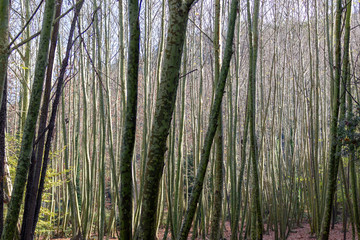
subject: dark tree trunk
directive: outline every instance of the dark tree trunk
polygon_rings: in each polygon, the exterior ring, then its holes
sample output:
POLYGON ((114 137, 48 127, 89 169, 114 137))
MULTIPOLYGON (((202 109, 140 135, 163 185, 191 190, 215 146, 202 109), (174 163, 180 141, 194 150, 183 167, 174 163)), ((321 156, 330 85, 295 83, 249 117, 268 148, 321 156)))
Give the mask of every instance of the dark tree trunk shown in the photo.
POLYGON ((7 73, 8 55, 9 57, 8 50, 9 34, 8 30, 9 26, 9 12, 10 4, 9 0, 4 0, 0 1, 0 102, 2 98, 4 85, 7 73))
MULTIPOLYGON (((37 142, 34 147, 31 159, 31 164, 28 179, 26 191, 25 203, 22 226, 21 231, 21 239, 25 240, 30 239, 33 234, 32 233, 34 218, 36 203, 36 198, 38 190, 40 174, 42 165, 42 160, 44 148, 46 127, 51 90, 52 74, 55 56, 58 35, 59 25, 59 20, 54 25, 52 33, 49 56, 49 60, 46 75, 45 87, 39 123, 37 138, 37 142)), ((57 0, 55 14, 55 18, 59 17, 61 12, 62 0, 57 0)))
POLYGON ((35 127, 37 122, 43 89, 43 86, 46 68, 48 60, 49 45, 53 20, 55 7, 55 0, 47 0, 45 4, 41 35, 40 34, 39 48, 36 62, 34 78, 30 100, 29 109, 28 111, 23 134, 16 173, 13 190, 11 196, 11 200, 9 205, 2 238, 4 240, 13 240, 16 229, 17 229, 16 225, 18 221, 20 210, 22 204, 25 186, 27 178, 33 146, 33 141, 35 134, 35 127))
POLYGON ((5 165, 5 133, 7 114, 7 77, 5 77, 5 81, 4 85, 3 96, 0 111, 0 237, 1 235, 3 230, 4 210, 4 189, 5 173, 4 169, 5 165))
POLYGON ((73 45, 73 36, 77 20, 84 1, 82 0, 77 2, 75 9, 75 13, 71 25, 65 56, 62 62, 59 76, 57 81, 58 83, 55 95, 55 98, 53 102, 51 115, 47 129, 47 134, 44 153, 43 160, 43 165, 41 171, 41 176, 37 194, 36 202, 36 206, 34 210, 34 214, 32 226, 32 239, 33 237, 38 220, 39 215, 41 206, 42 196, 48 164, 52 138, 55 126, 55 122, 56 118, 57 110, 59 104, 63 86, 65 74, 68 63, 70 56, 71 49, 73 45))
POLYGON ((130 37, 128 59, 127 84, 127 95, 125 119, 125 127, 122 138, 120 170, 121 183, 120 192, 120 207, 119 211, 120 215, 120 239, 132 239, 132 181, 132 160, 135 141, 137 106, 138 69, 139 61, 139 47, 140 39, 139 16, 139 11, 138 0, 129 0, 129 19, 130 37))

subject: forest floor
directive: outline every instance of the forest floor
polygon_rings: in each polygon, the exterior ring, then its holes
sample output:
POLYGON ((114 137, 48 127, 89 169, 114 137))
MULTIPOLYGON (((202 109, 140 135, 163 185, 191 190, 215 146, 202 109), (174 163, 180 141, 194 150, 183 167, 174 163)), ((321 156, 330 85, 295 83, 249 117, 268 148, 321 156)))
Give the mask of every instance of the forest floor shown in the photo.
MULTIPOLYGON (((316 238, 310 234, 310 227, 308 223, 303 223, 302 227, 296 228, 294 228, 287 239, 288 240, 316 240, 316 238)), ((330 231, 329 240, 342 240, 344 239, 344 235, 342 223, 336 223, 333 230, 332 228, 330 231)), ((224 239, 230 239, 231 234, 230 225, 226 223, 226 229, 223 234, 224 239)), ((269 231, 271 232, 268 234, 264 234, 263 239, 264 240, 273 240, 275 239, 275 235, 273 231, 269 231)), ((351 225, 348 225, 348 228, 346 234, 346 240, 351 240, 352 236, 351 225)), ((158 235, 158 239, 163 239, 164 229, 160 229, 158 235)), ((51 240, 70 240, 70 238, 55 238, 51 240)), ((191 239, 191 234, 189 234, 189 238, 187 239, 191 239)), ((203 238, 195 238, 199 240, 203 238)), ((109 238, 112 239, 118 239, 116 238, 109 238)), ((168 239, 170 239, 169 236, 168 239)))
MULTIPOLYGON (((292 229, 292 230, 287 239, 288 240, 316 240, 316 237, 312 236, 310 233, 310 225, 307 223, 303 223, 301 227, 296 228, 292 229)), ((338 223, 334 225, 334 229, 330 230, 329 240, 343 240, 344 238, 343 225, 342 223, 338 223)), ((229 240, 231 236, 231 232, 230 225, 227 221, 225 228, 226 228, 224 232, 223 233, 223 239, 229 240)), ((273 240, 275 239, 275 235, 274 231, 270 231, 270 232, 263 235, 263 240, 273 240)), ((352 239, 352 235, 351 226, 349 223, 347 227, 348 228, 346 234, 346 240, 350 240, 352 239)), ((163 239, 163 237, 164 231, 161 229, 158 234, 158 239, 163 239)), ((191 234, 190 232, 188 239, 191 239, 191 234)), ((203 238, 195 238, 199 240, 203 238)), ((211 238, 207 238, 205 239, 209 239, 211 238)), ((168 239, 170 239, 169 236, 168 239)))
MULTIPOLYGON (((288 240, 310 239, 315 240, 316 240, 315 236, 311 236, 310 231, 310 227, 308 223, 304 223, 302 227, 296 228, 293 229, 289 235, 288 240)), ((346 232, 346 238, 344 238, 343 224, 342 223, 338 223, 334 225, 334 229, 330 229, 330 231, 329 240, 340 240, 344 239, 348 240, 352 239, 352 230, 350 225, 347 226, 348 228, 346 232)), ((271 231, 270 234, 266 234, 263 238, 264 240, 268 240, 275 239, 275 235, 273 231, 271 231)))

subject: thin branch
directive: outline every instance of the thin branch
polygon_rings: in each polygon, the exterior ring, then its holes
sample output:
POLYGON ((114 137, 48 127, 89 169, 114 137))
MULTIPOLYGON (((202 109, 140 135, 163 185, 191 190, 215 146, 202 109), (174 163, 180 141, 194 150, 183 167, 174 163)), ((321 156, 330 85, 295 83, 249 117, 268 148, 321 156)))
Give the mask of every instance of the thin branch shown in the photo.
POLYGON ((10 41, 9 47, 10 49, 10 47, 22 33, 27 27, 28 26, 35 15, 40 8, 42 4, 44 1, 45 0, 41 0, 41 1, 37 7, 34 12, 31 16, 27 21, 26 23, 21 30, 11 42, 10 41))
POLYGON ((212 38, 205 33, 190 17, 189 20, 189 21, 194 24, 195 27, 200 30, 200 32, 206 36, 212 44, 213 42, 212 38))
POLYGON ((85 0, 81 0, 83 1, 78 1, 69 9, 64 13, 55 19, 54 18, 54 23, 52 24, 54 24, 69 13, 70 12, 77 6, 85 0))
MULTIPOLYGON (((96 75, 97 75, 100 82, 101 86, 104 90, 106 93, 107 91, 107 90, 104 85, 101 78, 99 71, 97 70, 91 57, 89 53, 84 40, 80 31, 80 24, 78 28, 79 29, 79 33, 80 32, 78 37, 80 37, 80 41, 83 43, 84 49, 93 69, 94 70, 96 75)), ((101 8, 99 7, 94 11, 93 15, 92 20, 88 27, 84 32, 88 29, 89 29, 92 24, 93 23, 95 19, 95 16, 96 12, 101 8)))
MULTIPOLYGON (((41 34, 41 30, 39 31, 23 41, 13 47, 9 50, 9 54, 14 50, 18 49, 20 47, 33 39, 37 37, 41 34)), ((66 16, 69 13, 79 4, 84 1, 84 0, 78 2, 64 13, 55 19, 54 18, 53 25, 62 18, 66 16)), ((15 41, 21 34, 24 30, 26 26, 27 25, 25 25, 23 29, 16 36, 9 45, 8 47, 10 48, 11 46, 15 41)), ((29 21, 34 17, 32 16, 26 24, 30 24, 29 23, 29 21)), ((36 8, 36 11, 33 13, 35 14, 37 10, 36 8)))
POLYGON ((189 72, 179 77, 179 79, 180 79, 187 76, 188 75, 196 71, 198 71, 198 69, 193 69, 195 70, 192 70, 189 72))
POLYGON ((13 47, 9 50, 9 54, 13 51, 17 49, 23 45, 27 43, 33 39, 40 35, 41 31, 39 31, 23 41, 13 47))

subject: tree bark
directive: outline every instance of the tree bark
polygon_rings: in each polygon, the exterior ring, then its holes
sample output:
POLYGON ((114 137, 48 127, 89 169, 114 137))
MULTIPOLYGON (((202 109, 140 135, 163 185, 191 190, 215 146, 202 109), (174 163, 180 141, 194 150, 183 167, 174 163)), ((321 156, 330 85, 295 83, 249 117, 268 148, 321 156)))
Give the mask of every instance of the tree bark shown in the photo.
POLYGON ((127 83, 126 85, 127 89, 127 95, 125 119, 125 125, 122 138, 120 168, 121 183, 120 192, 120 207, 119 211, 120 215, 120 239, 132 239, 132 181, 132 160, 135 142, 137 107, 137 96, 138 76, 139 54, 140 35, 139 18, 139 11, 138 0, 128 0, 129 12, 129 20, 130 36, 128 58, 127 83))
POLYGON ((337 137, 338 133, 338 120, 340 100, 339 95, 340 88, 341 70, 341 24, 342 4, 342 0, 337 0, 336 3, 335 35, 335 75, 332 81, 333 90, 331 94, 332 113, 330 127, 330 143, 329 166, 329 177, 326 196, 325 209, 322 222, 321 231, 321 239, 326 240, 329 238, 329 234, 331 217, 333 207, 334 197, 336 191, 337 181, 337 176, 339 164, 339 160, 336 156, 336 151, 338 143, 337 137))
POLYGON ((0 111, 0 237, 3 231, 4 209, 4 197, 5 193, 4 189, 5 173, 5 135, 7 115, 7 77, 5 77, 5 82, 3 92, 3 96, 0 111))
POLYGON ((28 113, 24 129, 16 174, 10 203, 5 223, 4 231, 2 235, 2 240, 8 240, 13 239, 16 228, 16 224, 18 220, 20 209, 22 203, 24 190, 27 178, 28 170, 33 147, 33 141, 35 133, 35 128, 39 112, 45 72, 47 64, 49 47, 50 38, 55 6, 55 0, 47 0, 45 6, 44 15, 37 59, 35 69, 35 73, 28 113))
POLYGON ((52 106, 52 110, 51 115, 49 120, 48 129, 45 146, 43 160, 43 164, 41 172, 41 176, 38 190, 37 194, 35 211, 34 215, 33 224, 32 235, 34 234, 40 211, 41 205, 42 195, 44 188, 45 179, 48 163, 53 133, 54 132, 56 116, 59 103, 63 88, 65 74, 68 63, 70 56, 70 52, 73 45, 73 35, 78 17, 84 1, 82 0, 78 0, 75 9, 75 13, 72 21, 68 39, 66 53, 61 65, 60 72, 57 82, 58 82, 54 100, 52 106))
POLYGON ((9 29, 9 11, 10 5, 9 0, 0 0, 0 103, 2 98, 3 94, 4 85, 7 73, 8 56, 9 56, 8 50, 9 36, 8 27, 9 29))
POLYGON ((137 239, 155 239, 156 231, 156 214, 159 189, 159 183, 162 175, 164 164, 164 155, 166 151, 166 141, 168 136, 175 103, 179 79, 179 74, 184 41, 187 27, 188 14, 194 1, 192 0, 185 1, 169 0, 169 20, 167 40, 164 55, 161 76, 161 81, 158 90, 153 123, 151 132, 148 157, 148 161, 146 165, 141 213, 139 228, 137 234, 137 239))
MULTIPOLYGON (((58 38, 59 20, 54 25, 52 33, 49 56, 49 60, 46 74, 45 89, 43 98, 38 130, 37 139, 36 151, 34 150, 34 157, 31 158, 32 162, 31 162, 27 185, 23 218, 21 233, 21 239, 31 239, 32 233, 34 216, 36 204, 36 198, 38 190, 40 174, 42 165, 42 161, 45 139, 45 135, 48 112, 48 108, 50 100, 51 87, 53 66, 54 62, 57 39, 58 38)), ((55 18, 59 17, 61 12, 62 0, 57 0, 55 14, 55 18)))
MULTIPOLYGON (((218 240, 221 233, 221 229, 219 226, 221 217, 222 203, 223 176, 223 135, 222 120, 222 116, 220 113, 218 120, 218 124, 217 129, 215 135, 215 149, 216 153, 214 161, 215 161, 214 182, 214 192, 213 213, 211 225, 211 239, 218 240)), ((219 79, 220 71, 220 12, 221 8, 220 4, 220 0, 216 0, 215 5, 215 12, 214 35, 214 40, 213 47, 214 45, 215 67, 215 83, 218 83, 219 79)), ((220 112, 222 112, 222 107, 220 107, 220 112)))

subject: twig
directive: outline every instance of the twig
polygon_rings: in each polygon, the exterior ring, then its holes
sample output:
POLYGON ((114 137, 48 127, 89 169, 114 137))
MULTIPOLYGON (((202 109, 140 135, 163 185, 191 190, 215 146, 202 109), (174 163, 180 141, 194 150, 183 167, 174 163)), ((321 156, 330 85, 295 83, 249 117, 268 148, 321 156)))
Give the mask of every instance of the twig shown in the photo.
POLYGON ((37 12, 40 8, 42 4, 44 1, 45 0, 41 0, 41 1, 37 7, 34 12, 31 16, 27 21, 26 23, 21 30, 11 42, 9 45, 9 49, 10 47, 22 33, 30 23, 33 18, 37 12))
POLYGON ((187 76, 188 75, 198 70, 199 69, 196 69, 192 70, 189 72, 179 77, 179 79, 180 79, 187 76))
POLYGON ((212 38, 205 33, 191 18, 188 18, 190 22, 194 24, 195 27, 199 29, 201 33, 205 35, 209 40, 212 44, 213 42, 212 38))
POLYGON ((9 50, 9 54, 13 51, 17 49, 23 45, 27 43, 33 39, 40 35, 41 31, 40 31, 36 33, 31 36, 25 40, 16 45, 9 50))

